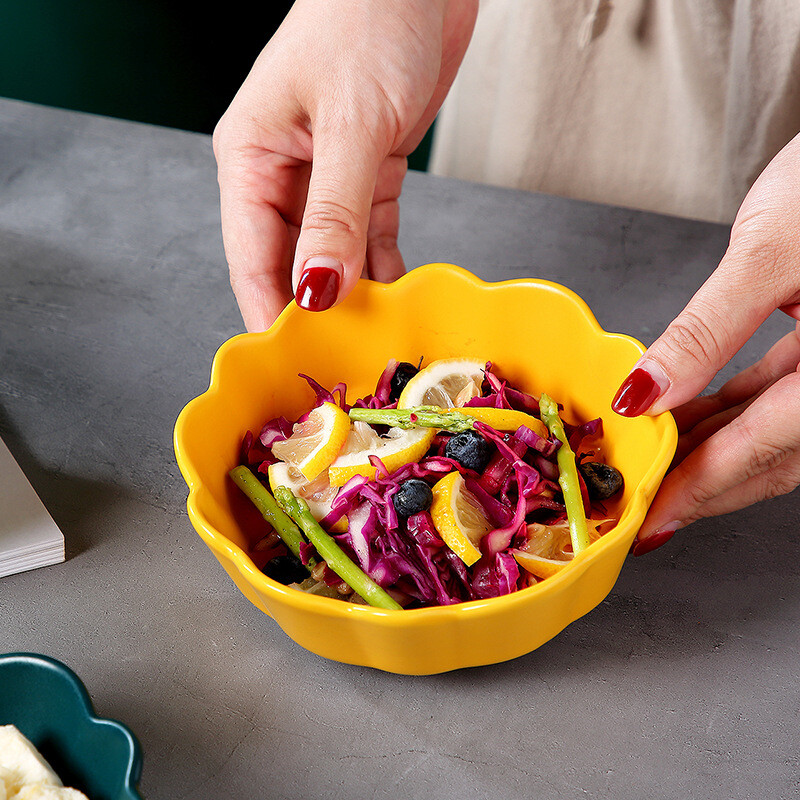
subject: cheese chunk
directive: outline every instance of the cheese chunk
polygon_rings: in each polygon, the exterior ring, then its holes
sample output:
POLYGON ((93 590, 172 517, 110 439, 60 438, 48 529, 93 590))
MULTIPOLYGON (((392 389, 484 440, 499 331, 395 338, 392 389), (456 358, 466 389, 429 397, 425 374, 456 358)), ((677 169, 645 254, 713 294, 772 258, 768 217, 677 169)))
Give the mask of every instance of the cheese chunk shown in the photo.
POLYGON ((0 800, 88 800, 84 794, 76 789, 63 787, 61 780, 31 742, 13 725, 0 726, 0 800))
POLYGON ((12 800, 25 784, 34 783, 61 787, 62 783, 56 774, 30 741, 13 725, 0 726, 0 766, 4 771, 5 790, 8 800, 12 800))
POLYGON ((86 796, 81 792, 73 788, 61 787, 45 784, 27 784, 21 788, 21 790, 9 800, 87 800, 86 796))

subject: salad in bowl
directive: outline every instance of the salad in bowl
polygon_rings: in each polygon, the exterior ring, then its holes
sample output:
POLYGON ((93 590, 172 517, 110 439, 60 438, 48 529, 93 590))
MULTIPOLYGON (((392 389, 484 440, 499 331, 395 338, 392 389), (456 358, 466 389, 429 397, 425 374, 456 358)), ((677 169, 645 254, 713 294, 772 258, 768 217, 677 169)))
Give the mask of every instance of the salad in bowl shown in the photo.
POLYGON ((454 265, 434 264, 416 268, 391 285, 362 280, 344 302, 322 313, 309 313, 291 303, 267 332, 239 334, 223 344, 214 358, 209 387, 180 411, 174 434, 177 461, 189 489, 187 508, 192 525, 242 593, 300 646, 324 658, 405 674, 429 674, 504 661, 531 652, 599 604, 610 593, 676 447, 677 432, 670 414, 625 418, 611 411, 613 395, 645 348, 635 338, 602 330, 584 301, 564 286, 536 278, 489 283, 454 265), (602 481, 623 483, 605 499, 591 495, 590 470, 602 481), (571 452, 574 468, 565 491, 559 461, 571 452), (572 525, 582 517, 589 542, 572 525), (559 444, 559 423, 569 448, 559 444), (376 588, 359 583, 365 576, 376 588))
POLYGON ((303 376, 314 395, 313 405, 294 422, 281 415, 268 420, 258 434, 248 431, 242 443, 240 464, 230 471, 231 477, 267 520, 265 536, 255 545, 264 574, 297 590, 392 610, 444 605, 507 595, 553 576, 615 523, 605 506, 625 485, 619 470, 601 460, 602 419, 597 418, 575 426, 561 420, 556 403, 544 393, 538 398, 507 382, 495 363, 457 356, 422 365, 390 359, 371 394, 348 403, 345 381, 327 389, 308 376, 303 376))

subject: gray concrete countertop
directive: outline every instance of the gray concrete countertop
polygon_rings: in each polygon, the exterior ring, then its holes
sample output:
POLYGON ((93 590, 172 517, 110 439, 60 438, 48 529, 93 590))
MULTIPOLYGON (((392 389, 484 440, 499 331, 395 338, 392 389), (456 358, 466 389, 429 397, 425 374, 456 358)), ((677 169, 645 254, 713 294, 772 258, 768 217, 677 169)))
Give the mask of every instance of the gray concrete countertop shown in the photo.
MULTIPOLYGON (((798 715, 800 711, 800 542, 798 493, 721 518, 696 523, 646 558, 629 558, 613 591, 599 607, 532 654, 502 665, 412 679, 329 662, 300 649, 241 595, 190 526, 184 507, 186 491, 171 449, 172 424, 183 405, 206 388, 213 353, 243 326, 229 288, 221 242, 215 169, 209 137, 0 100, 0 432, 66 536, 68 559, 62 564, 0 579, 0 651, 36 651, 61 659, 84 679, 99 713, 128 723, 144 747, 142 793, 150 800, 229 798, 339 799, 464 798, 789 798, 800 794, 798 715)), ((410 267, 432 261, 456 262, 486 279, 535 276, 562 282, 584 297, 606 329, 627 332, 650 344, 715 266, 726 245, 727 230, 715 225, 410 174, 402 200, 402 249, 410 267)), ((759 356, 791 323, 775 314, 725 371, 726 376, 759 356)))

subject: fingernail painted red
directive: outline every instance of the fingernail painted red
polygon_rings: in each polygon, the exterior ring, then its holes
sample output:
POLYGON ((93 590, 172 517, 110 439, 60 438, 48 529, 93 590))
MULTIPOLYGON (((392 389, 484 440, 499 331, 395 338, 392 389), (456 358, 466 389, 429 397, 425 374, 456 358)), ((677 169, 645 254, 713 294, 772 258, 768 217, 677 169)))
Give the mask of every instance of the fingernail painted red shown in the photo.
POLYGON ((649 372, 638 367, 632 371, 622 384, 615 396, 611 406, 613 411, 623 416, 631 417, 644 413, 662 393, 661 388, 649 372))
POLYGON ((636 541, 631 551, 634 556, 639 556, 649 552, 661 546, 671 539, 675 532, 676 528, 663 528, 645 539, 636 541))
POLYGON ((304 270, 299 281, 295 295, 296 302, 300 307, 310 311, 319 312, 330 308, 335 302, 338 295, 340 280, 340 276, 337 270, 325 267, 312 267, 304 270))

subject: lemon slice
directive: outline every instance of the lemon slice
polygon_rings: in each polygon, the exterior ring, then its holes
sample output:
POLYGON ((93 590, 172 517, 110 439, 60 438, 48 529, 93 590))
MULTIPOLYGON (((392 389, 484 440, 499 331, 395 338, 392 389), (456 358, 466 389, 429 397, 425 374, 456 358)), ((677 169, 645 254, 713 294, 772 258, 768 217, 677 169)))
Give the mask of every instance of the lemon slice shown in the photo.
MULTIPOLYGON (((570 533, 568 523, 566 521, 553 525, 535 523, 527 526, 527 541, 522 547, 511 551, 518 564, 535 576, 542 579, 552 576, 571 563, 573 556, 570 533)), ((598 529, 601 525, 614 521, 609 519, 597 520, 586 519, 590 542, 594 542, 602 535, 598 529)))
POLYGON ((492 526, 475 497, 465 488, 463 476, 457 471, 453 471, 442 478, 432 487, 433 499, 430 509, 430 514, 437 531, 445 543, 470 567, 482 556, 478 547, 483 536, 491 530, 492 526))
POLYGON ((544 579, 556 574, 571 563, 571 559, 567 560, 551 559, 540 556, 521 550, 513 550, 512 554, 518 564, 528 572, 541 579, 544 579))
POLYGON ((546 440, 549 436, 549 432, 545 424, 539 419, 527 413, 518 410, 475 406, 477 407, 461 407, 449 409, 469 416, 494 428, 499 431, 506 432, 516 431, 520 426, 526 426, 546 440))
POLYGON ((417 427, 405 430, 397 427, 390 428, 386 436, 381 436, 369 425, 361 421, 353 423, 341 452, 328 469, 330 484, 336 487, 344 485, 348 480, 356 475, 362 475, 373 479, 377 470, 370 462, 370 456, 378 456, 390 474, 408 463, 417 461, 426 454, 436 433, 436 429, 417 427))
POLYGON ((397 408, 409 408, 422 405, 437 406, 442 408, 461 407, 472 398, 480 396, 486 360, 452 358, 438 360, 423 368, 409 380, 398 399, 397 408))
MULTIPOLYGON (((294 495, 305 500, 311 513, 318 522, 324 519, 331 510, 333 502, 339 489, 330 485, 327 472, 321 473, 317 478, 310 482, 295 468, 284 462, 276 462, 268 467, 268 481, 273 493, 277 487, 284 486, 291 490, 294 495)), ((330 528, 335 532, 344 532, 347 528, 347 517, 342 517, 330 528)))
POLYGON ((350 418, 337 404, 325 402, 311 411, 303 421, 294 425, 292 435, 287 439, 272 445, 272 452, 277 458, 295 468, 309 481, 313 481, 335 460, 346 440, 350 427, 350 418))

